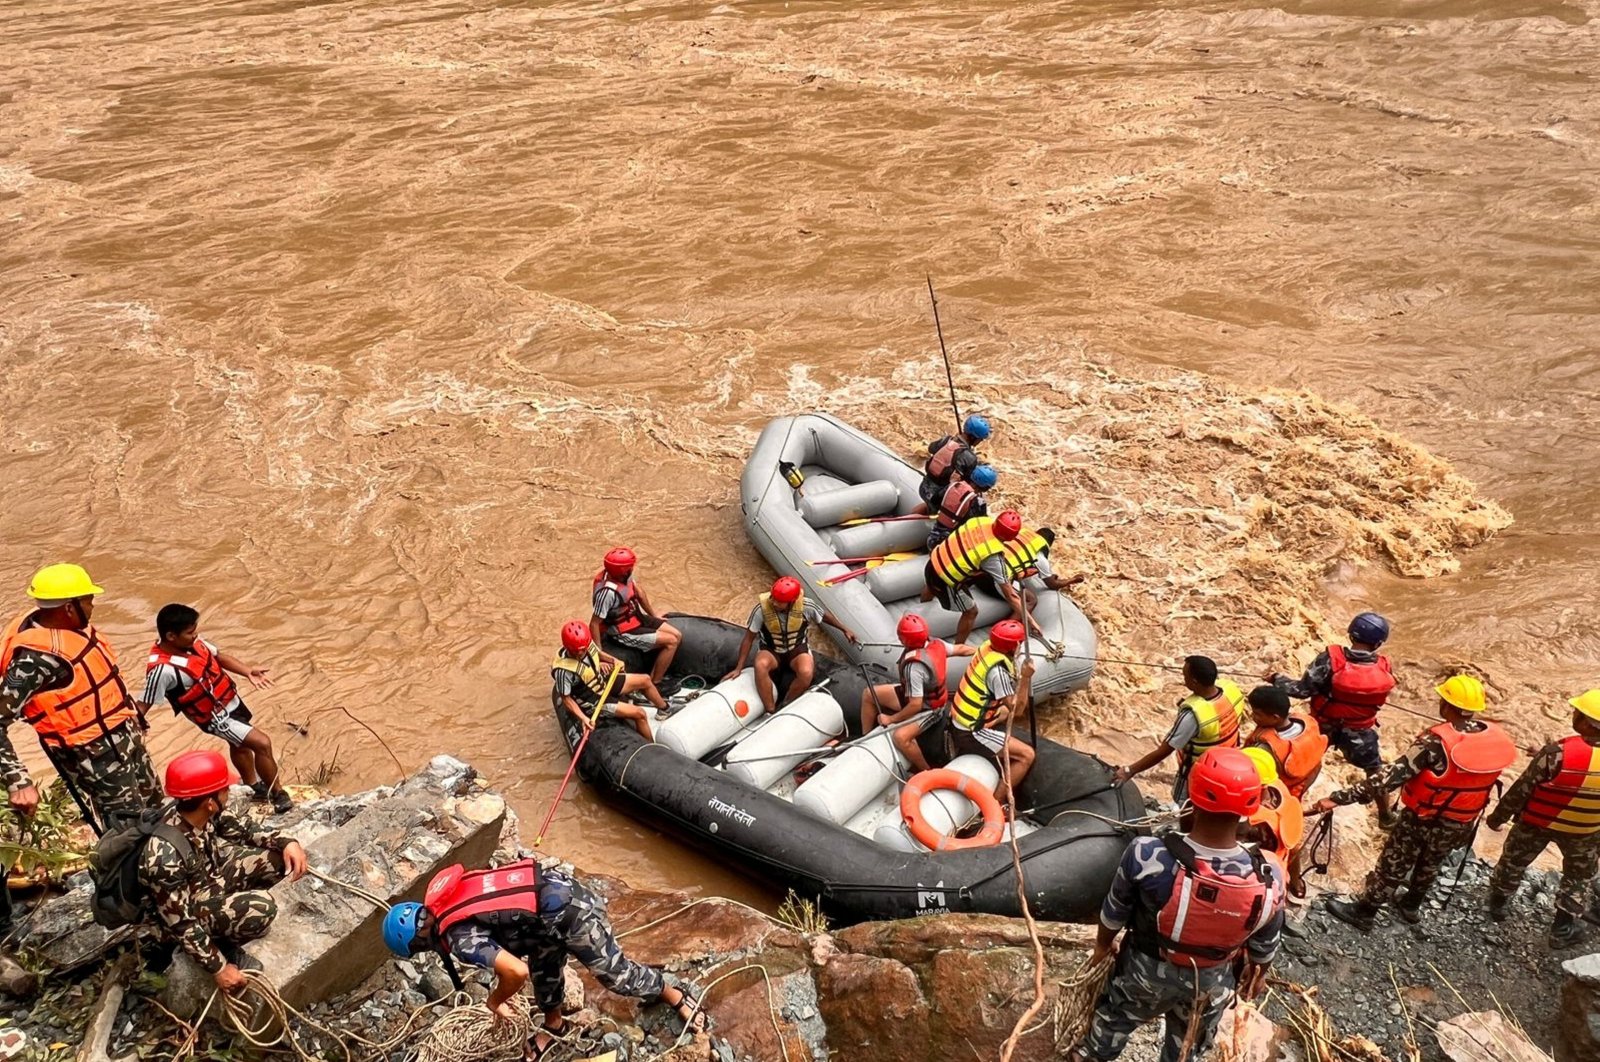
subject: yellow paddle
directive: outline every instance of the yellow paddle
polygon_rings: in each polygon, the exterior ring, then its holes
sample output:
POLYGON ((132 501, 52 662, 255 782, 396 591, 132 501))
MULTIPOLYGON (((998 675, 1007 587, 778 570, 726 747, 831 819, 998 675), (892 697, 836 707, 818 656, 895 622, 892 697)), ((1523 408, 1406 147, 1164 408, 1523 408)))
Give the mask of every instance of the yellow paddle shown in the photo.
POLYGON ((932 515, 906 515, 870 518, 857 518, 841 522, 838 527, 850 527, 873 523, 919 520, 930 520, 936 518, 932 515))
POLYGON ((856 569, 836 577, 821 581, 819 585, 824 586, 832 586, 836 584, 863 576, 869 571, 886 563, 913 559, 920 554, 907 552, 899 552, 887 554, 881 557, 869 559, 862 568, 856 569))

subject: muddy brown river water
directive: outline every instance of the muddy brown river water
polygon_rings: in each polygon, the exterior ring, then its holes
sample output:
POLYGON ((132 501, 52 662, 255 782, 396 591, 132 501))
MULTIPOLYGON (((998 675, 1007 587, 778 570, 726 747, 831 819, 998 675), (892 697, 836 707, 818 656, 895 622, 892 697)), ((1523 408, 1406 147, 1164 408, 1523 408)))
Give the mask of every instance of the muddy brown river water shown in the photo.
MULTIPOLYGON (((1562 697, 1599 683, 1600 307, 1599 4, 1438 0, 1248 3, 632 4, 38 2, 0 8, 0 581, 16 596, 39 563, 80 557, 108 589, 98 615, 137 674, 154 610, 169 599, 197 603, 210 637, 283 680, 254 700, 300 779, 336 760, 348 788, 393 778, 399 768, 336 704, 376 727, 407 768, 442 750, 470 759, 537 819, 565 766, 546 701, 557 624, 578 613, 605 544, 631 543, 658 604, 739 617, 768 571, 743 539, 735 498, 743 453, 772 415, 823 407, 909 448, 945 430, 948 411, 922 278, 938 281, 962 402, 994 417, 1002 495, 1064 526, 1090 579, 1079 595, 1112 652, 1160 661, 1200 649, 1253 668, 1295 662, 1357 603, 1386 610, 1413 679, 1468 661, 1493 680, 1499 710, 1530 741, 1561 730, 1562 697)), ((576 793, 551 837, 551 849, 630 878, 750 896, 746 885, 576 793)), ((1161 730, 1173 693, 1166 675, 1108 667, 1093 693, 1049 709, 1047 730, 1104 747, 1161 730)), ((200 742, 190 727, 161 715, 157 756, 200 742)))

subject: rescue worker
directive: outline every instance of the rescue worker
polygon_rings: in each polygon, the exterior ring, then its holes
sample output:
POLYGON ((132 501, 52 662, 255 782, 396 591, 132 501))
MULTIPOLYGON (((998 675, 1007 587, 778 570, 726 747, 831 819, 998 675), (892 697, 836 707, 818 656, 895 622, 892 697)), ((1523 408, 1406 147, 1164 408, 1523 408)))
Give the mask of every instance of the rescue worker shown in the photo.
POLYGON ((965 644, 977 619, 978 607, 971 588, 983 576, 982 565, 985 560, 1001 552, 1006 544, 1016 538, 1022 528, 1020 513, 1008 509, 993 517, 974 517, 957 527, 953 533, 931 551, 924 569, 925 588, 921 596, 923 602, 938 600, 941 607, 961 614, 954 640, 957 644, 965 644))
POLYGON ((386 944, 398 957, 409 958, 430 951, 494 972, 497 981, 485 1004, 497 1023, 516 1019, 512 1001, 531 977, 535 1002, 544 1019, 528 1040, 527 1058, 539 1059, 568 1033, 562 1011, 564 966, 569 955, 583 964, 607 990, 651 1003, 659 1000, 676 1009, 688 1029, 702 1030, 707 1022, 700 1002, 657 968, 628 959, 617 942, 602 899, 569 874, 525 860, 494 869, 466 871, 459 864, 439 872, 429 884, 423 903, 397 903, 384 917, 382 932, 386 944))
POLYGON ((1308 813, 1327 813, 1339 806, 1370 801, 1380 792, 1400 789, 1403 808, 1362 891, 1352 899, 1331 899, 1327 910, 1335 917, 1365 932, 1372 928, 1377 911, 1394 901, 1397 914, 1411 925, 1421 921, 1421 907, 1445 859, 1456 850, 1470 846, 1478 821, 1503 770, 1515 760, 1516 748, 1511 738, 1495 723, 1479 718, 1487 705, 1482 682, 1469 675, 1455 675, 1438 686, 1440 723, 1420 733, 1400 759, 1354 786, 1321 799, 1308 813), (1402 885, 1407 889, 1396 899, 1402 885))
POLYGON ((1014 789, 1022 784, 1034 763, 1035 752, 1024 740, 1006 734, 1006 721, 1030 709, 1032 678, 1035 668, 1030 658, 1018 670, 1015 657, 1027 638, 1021 623, 1013 620, 1003 620, 991 627, 989 637, 978 649, 961 678, 946 715, 952 757, 973 752, 985 756, 1002 768, 995 793, 1003 804, 1011 801, 1014 789))
POLYGON ((234 766, 258 800, 270 801, 276 813, 286 812, 294 805, 281 786, 271 738, 252 722, 252 716, 229 673, 247 677, 257 689, 274 685, 266 667, 252 667, 197 636, 199 612, 188 605, 168 603, 156 616, 158 640, 150 651, 143 694, 139 702, 141 714, 165 697, 175 713, 184 715, 202 731, 227 741, 234 766))
POLYGON ((930 455, 924 466, 924 477, 919 487, 919 493, 922 503, 912 512, 931 513, 939 503, 953 476, 967 477, 981 463, 975 448, 991 436, 990 422, 982 415, 972 414, 965 418, 961 432, 941 437, 928 445, 927 451, 930 455))
POLYGON ((990 577, 996 590, 1012 608, 1012 617, 1020 621, 1026 619, 1033 635, 1045 640, 1043 631, 1032 614, 1037 602, 1037 594, 1024 585, 1025 581, 1038 577, 1047 590, 1063 591, 1083 581, 1085 577, 1082 573, 1069 578, 1054 574, 1051 569, 1049 554, 1057 535, 1050 527, 1033 530, 1023 528, 1012 540, 1005 542, 1002 551, 987 558, 980 565, 981 570, 990 577))
POLYGON ((1544 747, 1507 791, 1485 822, 1491 830, 1501 830, 1508 821, 1515 820, 1489 884, 1489 916, 1497 922, 1506 919, 1509 902, 1521 884, 1528 865, 1553 843, 1562 855, 1562 874, 1555 900, 1555 914, 1550 936, 1552 947, 1563 948, 1579 942, 1586 892, 1600 865, 1600 688, 1570 699, 1574 734, 1544 747))
POLYGON ((934 522, 926 538, 926 548, 931 551, 948 537, 954 529, 973 516, 987 516, 987 506, 984 495, 996 485, 998 478, 996 470, 988 464, 980 464, 966 477, 953 474, 941 497, 934 522))
POLYGON ((1220 747, 1207 750, 1190 773, 1193 824, 1187 833, 1135 838, 1125 851, 1101 911, 1098 936, 1091 961, 1102 961, 1117 950, 1116 966, 1094 1010, 1085 1039, 1067 1057, 1075 1062, 1110 1062, 1121 1055, 1132 1032, 1147 1021, 1164 1018, 1164 1038, 1159 1062, 1207 1058, 1222 1014, 1235 994, 1248 1001, 1258 995, 1280 942, 1284 920, 1284 871, 1274 858, 1237 839, 1241 818, 1255 814, 1261 802, 1261 783, 1256 768, 1239 749, 1220 747), (1194 1041, 1187 1038, 1192 1019, 1197 1021, 1194 1041), (1128 932, 1117 949, 1118 938, 1125 928, 1128 932), (1234 970, 1242 955, 1241 974, 1234 970))
POLYGON ((809 647, 808 635, 811 624, 821 622, 838 629, 851 644, 858 643, 858 635, 821 606, 806 599, 799 579, 783 575, 774 582, 770 591, 763 594, 749 615, 734 669, 722 678, 729 681, 741 672, 751 649, 758 637, 761 644, 754 661, 757 690, 766 712, 770 715, 780 707, 775 698, 775 675, 780 667, 788 667, 793 677, 782 703, 787 704, 807 691, 814 678, 814 659, 809 647))
POLYGON ((565 623, 561 632, 562 647, 552 665, 553 693, 567 712, 579 720, 587 730, 593 725, 590 718, 601 698, 606 697, 601 717, 627 721, 647 742, 653 741, 648 715, 641 706, 621 700, 626 696, 641 692, 658 711, 666 709, 666 703, 649 675, 625 673, 620 661, 604 653, 594 644, 589 626, 577 620, 565 623))
MULTIPOLYGON (((1311 715, 1332 747, 1337 748, 1348 762, 1371 776, 1384 768, 1379 741, 1378 714, 1395 684, 1389 659, 1377 652, 1390 636, 1390 625, 1384 617, 1372 612, 1362 612, 1348 626, 1349 647, 1329 645, 1312 661, 1299 681, 1280 673, 1268 674, 1266 681, 1284 690, 1292 698, 1309 699, 1311 715)), ((1385 829, 1392 828, 1396 820, 1387 790, 1376 797, 1380 825, 1385 829)))
POLYGON ((608 634, 626 647, 647 653, 657 652, 649 676, 658 687, 663 681, 682 641, 682 633, 657 613, 643 588, 633 577, 636 561, 636 554, 628 547, 618 547, 605 553, 602 569, 593 577, 591 632, 594 642, 603 643, 603 635, 608 634))
POLYGON ((1328 742, 1315 721, 1309 717, 1292 711, 1288 695, 1277 686, 1264 685, 1253 688, 1247 698, 1255 728, 1245 743, 1246 749, 1256 747, 1265 749, 1275 762, 1279 779, 1296 800, 1301 800, 1320 774, 1328 742))
POLYGON ((1283 782, 1271 753, 1262 747, 1253 746, 1242 749, 1255 766, 1262 782, 1262 797, 1260 809, 1248 817, 1245 838, 1277 857, 1286 870, 1289 894, 1302 897, 1305 891, 1300 879, 1300 849, 1305 836, 1304 813, 1300 801, 1283 782))
POLYGON ((160 789, 140 732, 145 724, 125 684, 113 650, 90 623, 95 597, 103 591, 78 564, 54 564, 37 571, 27 591, 34 604, 9 622, 0 638, 0 775, 7 784, 10 806, 25 817, 34 813, 40 797, 6 730, 18 716, 34 727, 44 751, 82 807, 97 834, 159 802, 160 789))
POLYGON ((164 935, 182 947, 212 977, 221 991, 235 992, 247 982, 230 950, 265 935, 277 913, 276 903, 268 889, 285 878, 295 882, 307 871, 307 855, 300 844, 288 836, 262 828, 253 820, 227 811, 229 787, 237 781, 219 751, 203 750, 183 753, 169 763, 165 776, 165 793, 176 802, 161 811, 162 823, 150 836, 139 856, 138 875, 148 909, 164 935))
POLYGON ((925 618, 915 613, 906 613, 897 623, 897 638, 904 648, 898 663, 899 683, 875 685, 863 691, 861 706, 862 735, 879 726, 895 727, 892 739, 916 771, 928 770, 930 766, 917 740, 923 732, 938 729, 937 721, 944 717, 949 695, 947 683, 949 657, 973 657, 977 651, 972 646, 951 644, 931 637, 925 618), (901 723, 930 708, 933 712, 921 727, 897 727, 901 723))
POLYGON ((1241 726, 1246 716, 1244 693, 1231 680, 1219 677, 1217 665, 1209 657, 1192 655, 1185 658, 1182 675, 1189 694, 1178 703, 1178 713, 1172 728, 1162 742, 1130 766, 1116 768, 1113 781, 1120 784, 1159 764, 1177 751, 1180 765, 1172 787, 1172 799, 1180 805, 1188 798, 1188 777, 1194 763, 1211 747, 1239 747, 1241 726))

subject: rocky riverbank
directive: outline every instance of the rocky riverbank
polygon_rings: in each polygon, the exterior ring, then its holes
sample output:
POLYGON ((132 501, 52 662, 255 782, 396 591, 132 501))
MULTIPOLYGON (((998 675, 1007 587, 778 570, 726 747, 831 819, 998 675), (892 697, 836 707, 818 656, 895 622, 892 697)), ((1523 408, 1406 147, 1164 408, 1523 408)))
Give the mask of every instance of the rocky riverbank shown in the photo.
MULTIPOLYGON (((772 915, 726 900, 631 888, 614 879, 582 875, 605 898, 625 950, 700 989, 713 1019, 711 1038, 685 1041, 670 1009, 613 996, 575 966, 569 967, 568 1007, 582 1032, 555 1058, 713 1058, 726 1062, 874 1057, 902 1062, 951 1062, 994 1058, 1033 997, 1033 949, 1022 922, 987 916, 953 915, 832 929, 800 908, 772 915)), ((1535 871, 1506 924, 1489 923, 1482 910, 1485 867, 1472 860, 1448 903, 1437 897, 1418 928, 1386 917, 1366 936, 1328 917, 1320 899, 1296 912, 1297 932, 1286 941, 1273 991, 1221 1040, 1231 1062, 1335 1058, 1486 1062, 1441 1048, 1436 1030, 1465 1012, 1493 1012, 1546 1052, 1585 1034, 1590 1004, 1562 1005, 1562 960, 1581 956, 1583 948, 1552 955, 1545 941, 1554 877, 1535 871), (1328 1047, 1305 1030, 1324 1021, 1307 1003, 1319 1004, 1339 1047, 1328 1047)), ((232 1059, 241 1045, 220 1026, 214 1004, 199 1022, 181 1019, 182 960, 167 974, 139 973, 135 947, 86 924, 86 891, 79 887, 19 916, 21 955, 47 972, 41 991, 31 999, 0 1001, 0 1032, 25 1035, 12 1058, 63 1060, 74 1055, 106 986, 126 982, 129 991, 116 1016, 107 1020, 104 1050, 78 1056, 88 1062, 123 1057, 232 1059)), ((390 961, 365 910, 335 887, 305 883, 280 887, 280 921, 268 939, 246 950, 290 995, 304 981, 274 958, 291 940, 301 953, 296 970, 323 968, 336 952, 345 972, 363 971, 351 988, 299 1000, 306 1017, 289 1023, 308 1056, 401 1060, 430 1056, 430 1028, 454 1011, 452 986, 437 960, 390 961)), ((501 860, 524 854, 512 818, 464 766, 443 759, 401 786, 304 804, 284 824, 311 841, 312 865, 336 878, 383 891, 372 867, 387 866, 397 896, 419 886, 404 853, 437 864, 493 822, 501 860), (371 847, 395 821, 405 825, 409 842, 375 852, 371 847)), ((1018 1062, 1057 1058, 1058 1042, 1069 1036, 1075 996, 1063 986, 1084 963, 1093 928, 1046 923, 1039 930, 1046 961, 1044 1003, 1017 1044, 1018 1062)), ((1154 1038, 1147 1031, 1129 1050, 1135 1062, 1154 1059, 1154 1038)), ((486 983, 468 977, 469 1012, 478 1012, 486 983)))

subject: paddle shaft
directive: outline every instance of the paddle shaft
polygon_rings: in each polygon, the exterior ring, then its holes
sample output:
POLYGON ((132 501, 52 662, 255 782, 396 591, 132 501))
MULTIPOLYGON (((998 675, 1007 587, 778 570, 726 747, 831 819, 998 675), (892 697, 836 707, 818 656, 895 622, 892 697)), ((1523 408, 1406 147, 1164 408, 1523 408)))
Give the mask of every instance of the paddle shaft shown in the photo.
POLYGON ((593 732, 600 714, 608 700, 618 676, 622 674, 624 669, 620 659, 614 666, 599 700, 589 719, 589 724, 575 750, 568 768, 553 800, 549 810, 532 843, 534 848, 538 848, 542 843, 545 832, 550 826, 589 739, 593 732))
POLYGON ((926 514, 911 514, 872 518, 858 518, 841 522, 838 526, 843 527, 850 527, 882 522, 893 522, 917 520, 927 521, 935 519, 935 516, 926 514))
POLYGON ((963 426, 953 382, 953 375, 951 363, 942 333, 942 325, 940 319, 936 294, 931 279, 931 275, 927 275, 926 280, 940 347, 946 372, 950 398, 956 425, 957 433, 961 432, 963 426))

